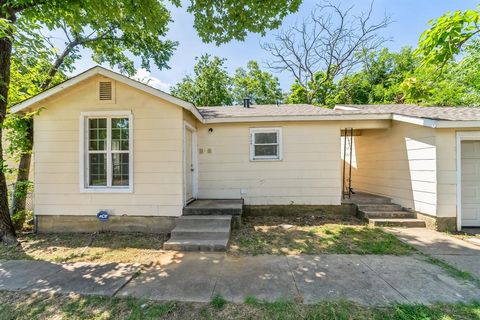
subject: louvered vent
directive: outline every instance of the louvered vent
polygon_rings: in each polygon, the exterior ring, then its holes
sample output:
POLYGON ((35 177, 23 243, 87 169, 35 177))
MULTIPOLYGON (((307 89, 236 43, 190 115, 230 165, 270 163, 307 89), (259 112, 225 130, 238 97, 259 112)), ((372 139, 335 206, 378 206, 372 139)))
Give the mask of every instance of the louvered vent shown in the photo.
POLYGON ((113 99, 112 86, 112 82, 108 81, 109 82, 104 81, 100 81, 102 82, 99 82, 99 100, 102 101, 110 101, 113 99))

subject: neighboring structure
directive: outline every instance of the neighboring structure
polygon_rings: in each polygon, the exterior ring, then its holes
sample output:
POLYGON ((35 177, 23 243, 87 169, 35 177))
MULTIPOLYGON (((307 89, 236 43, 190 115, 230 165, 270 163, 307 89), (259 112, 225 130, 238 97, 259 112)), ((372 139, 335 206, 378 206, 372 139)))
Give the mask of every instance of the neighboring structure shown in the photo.
POLYGON ((274 205, 340 205, 342 201, 342 129, 353 128, 352 189, 389 197, 396 203, 415 211, 420 218, 441 229, 453 229, 465 226, 480 226, 480 108, 447 108, 400 105, 378 106, 337 106, 334 110, 307 105, 280 105, 216 107, 199 108, 151 87, 100 67, 95 67, 12 108, 13 113, 40 110, 34 121, 35 211, 39 231, 90 231, 97 222, 96 214, 103 209, 110 214, 111 229, 146 231, 170 231, 187 203, 193 199, 244 199, 245 205, 255 206, 274 205))

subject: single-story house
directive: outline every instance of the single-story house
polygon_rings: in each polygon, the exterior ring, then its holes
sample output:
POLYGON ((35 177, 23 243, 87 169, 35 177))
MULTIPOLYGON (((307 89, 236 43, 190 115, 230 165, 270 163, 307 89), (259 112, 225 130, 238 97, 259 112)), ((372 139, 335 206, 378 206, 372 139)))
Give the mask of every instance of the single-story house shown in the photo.
POLYGON ((480 226, 480 108, 466 108, 422 107, 410 105, 359 105, 337 106, 331 109, 307 105, 263 105, 220 107, 198 107, 147 85, 101 67, 95 67, 13 107, 12 112, 20 113, 40 110, 34 119, 34 209, 38 231, 89 231, 99 212, 108 212, 112 224, 120 230, 125 223, 136 231, 170 231, 186 205, 194 199, 243 199, 245 206, 341 206, 346 178, 354 191, 389 197, 395 203, 415 212, 418 219, 431 221, 441 229, 460 229, 467 226, 480 226), (352 150, 345 154, 347 139, 352 150), (345 171, 343 157, 350 167, 345 171))

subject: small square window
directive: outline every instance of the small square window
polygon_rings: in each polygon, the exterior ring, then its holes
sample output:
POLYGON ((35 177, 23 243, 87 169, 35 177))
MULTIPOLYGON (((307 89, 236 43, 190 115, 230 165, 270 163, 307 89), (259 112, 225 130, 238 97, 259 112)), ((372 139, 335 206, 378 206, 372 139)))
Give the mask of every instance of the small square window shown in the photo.
POLYGON ((281 152, 282 147, 281 144, 281 128, 250 128, 251 139, 250 158, 252 160, 281 160, 282 157, 281 152))

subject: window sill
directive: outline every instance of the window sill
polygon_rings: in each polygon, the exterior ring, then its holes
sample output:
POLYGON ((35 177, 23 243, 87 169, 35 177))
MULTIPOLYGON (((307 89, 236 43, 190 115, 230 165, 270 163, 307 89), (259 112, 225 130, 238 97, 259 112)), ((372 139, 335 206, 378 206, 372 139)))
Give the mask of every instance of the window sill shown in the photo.
POLYGON ((282 159, 280 158, 254 158, 249 160, 251 161, 249 162, 275 162, 282 161, 282 159))
POLYGON ((82 193, 109 193, 113 194, 118 193, 133 193, 133 188, 129 187, 130 188, 81 188, 80 191, 82 193))

